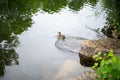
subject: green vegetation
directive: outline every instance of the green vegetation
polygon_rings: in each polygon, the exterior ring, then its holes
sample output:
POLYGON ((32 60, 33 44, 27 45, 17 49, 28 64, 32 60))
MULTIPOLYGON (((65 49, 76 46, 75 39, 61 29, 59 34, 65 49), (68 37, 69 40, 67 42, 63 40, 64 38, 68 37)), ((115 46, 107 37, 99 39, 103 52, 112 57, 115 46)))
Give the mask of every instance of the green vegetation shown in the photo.
POLYGON ((111 49, 110 52, 107 54, 103 54, 100 52, 96 55, 93 56, 94 60, 95 59, 96 62, 93 67, 92 65, 92 68, 96 69, 97 79, 98 80, 120 80, 120 55, 116 57, 111 49))
POLYGON ((115 30, 114 31, 118 36, 119 39, 120 37, 120 1, 118 0, 102 0, 102 4, 104 4, 102 6, 104 11, 105 9, 107 16, 106 18, 107 22, 108 23, 104 26, 103 31, 105 33, 107 33, 105 35, 109 34, 107 35, 111 34, 111 31, 115 30), (106 31, 106 26, 108 26, 107 29, 106 31))

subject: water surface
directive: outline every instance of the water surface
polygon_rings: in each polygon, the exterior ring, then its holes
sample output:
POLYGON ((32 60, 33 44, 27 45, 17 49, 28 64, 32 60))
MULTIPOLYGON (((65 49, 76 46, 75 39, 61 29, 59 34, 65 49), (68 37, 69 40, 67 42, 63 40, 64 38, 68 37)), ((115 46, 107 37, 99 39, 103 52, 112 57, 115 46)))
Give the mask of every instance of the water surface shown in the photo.
POLYGON ((93 14, 96 12, 97 8, 98 7, 92 7, 89 5, 85 5, 84 8, 77 12, 73 12, 68 9, 67 7, 61 10, 60 12, 51 14, 47 13, 41 13, 41 11, 38 11, 32 18, 33 22, 32 27, 28 28, 29 29, 25 31, 18 35, 20 45, 18 46, 20 47, 15 48, 16 53, 18 53, 19 57, 18 62, 19 60, 19 65, 8 66, 4 67, 6 68, 6 72, 3 78, 0 79, 1 80, 58 80, 58 79, 62 80, 69 79, 67 80, 74 79, 75 79, 75 77, 80 75, 84 73, 82 72, 89 70, 89 68, 85 67, 84 67, 81 65, 80 64, 78 53, 67 52, 60 50, 57 47, 56 49, 55 42, 57 41, 57 37, 56 36, 58 31, 63 32, 61 33, 68 36, 77 37, 82 37, 88 39, 99 39, 102 37, 97 36, 97 33, 85 27, 87 26, 94 29, 101 28, 102 28, 105 23, 104 14, 99 15, 99 17, 97 17, 93 14))

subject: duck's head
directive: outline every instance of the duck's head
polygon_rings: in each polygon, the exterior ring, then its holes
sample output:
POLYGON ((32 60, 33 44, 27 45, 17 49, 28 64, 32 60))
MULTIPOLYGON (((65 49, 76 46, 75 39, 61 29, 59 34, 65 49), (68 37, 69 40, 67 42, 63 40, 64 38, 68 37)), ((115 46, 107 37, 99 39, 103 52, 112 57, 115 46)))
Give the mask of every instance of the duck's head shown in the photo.
POLYGON ((61 32, 58 32, 58 36, 61 35, 61 32))

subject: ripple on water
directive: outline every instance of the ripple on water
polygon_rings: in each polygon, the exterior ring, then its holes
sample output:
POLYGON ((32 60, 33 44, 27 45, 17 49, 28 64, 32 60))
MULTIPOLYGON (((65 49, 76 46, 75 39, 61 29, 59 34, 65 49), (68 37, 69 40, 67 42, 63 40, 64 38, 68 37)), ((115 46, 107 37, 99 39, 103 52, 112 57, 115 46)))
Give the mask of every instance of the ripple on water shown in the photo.
POLYGON ((67 36, 66 35, 65 40, 56 39, 58 40, 55 42, 55 46, 59 49, 63 51, 75 53, 79 53, 80 49, 81 42, 84 40, 87 40, 85 38, 79 37, 73 37, 67 36))

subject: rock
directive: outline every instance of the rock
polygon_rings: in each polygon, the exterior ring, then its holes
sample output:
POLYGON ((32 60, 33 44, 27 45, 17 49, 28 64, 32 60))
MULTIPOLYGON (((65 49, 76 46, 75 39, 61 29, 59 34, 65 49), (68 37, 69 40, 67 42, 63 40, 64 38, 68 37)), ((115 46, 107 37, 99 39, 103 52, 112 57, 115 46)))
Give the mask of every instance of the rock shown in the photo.
POLYGON ((79 53, 81 54, 79 54, 80 58, 80 63, 85 66, 92 66, 94 64, 94 60, 92 59, 93 55, 94 55, 99 52, 106 53, 108 53, 110 50, 111 48, 113 50, 115 54, 119 54, 120 50, 120 44, 117 39, 107 38, 106 39, 94 40, 84 40, 81 45, 81 49, 79 53))
POLYGON ((80 60, 80 64, 84 66, 89 67, 93 66, 95 61, 94 61, 92 57, 88 57, 82 54, 79 54, 80 60))

